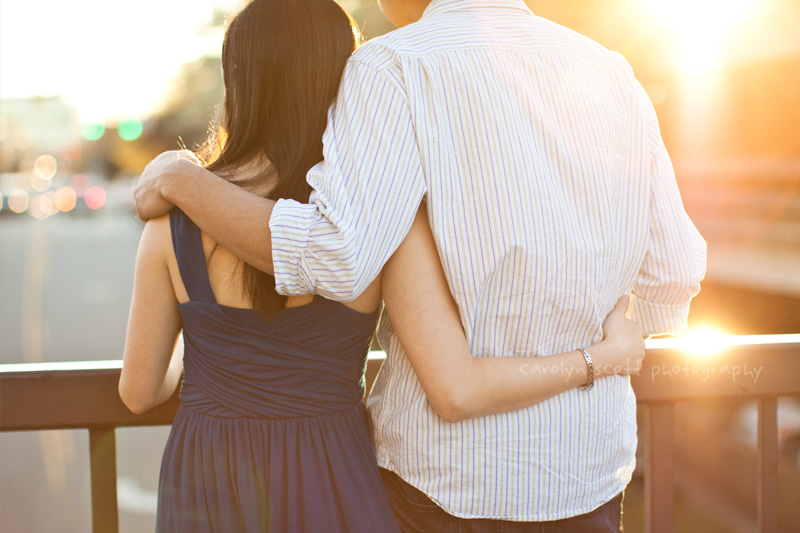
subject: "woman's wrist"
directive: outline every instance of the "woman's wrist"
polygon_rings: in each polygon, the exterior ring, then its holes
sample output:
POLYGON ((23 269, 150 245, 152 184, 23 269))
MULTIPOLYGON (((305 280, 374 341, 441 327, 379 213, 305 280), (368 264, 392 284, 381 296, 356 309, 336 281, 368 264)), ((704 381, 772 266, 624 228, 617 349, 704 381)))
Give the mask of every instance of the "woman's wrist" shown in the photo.
POLYGON ((613 364, 611 364, 610 359, 613 352, 614 348, 609 341, 604 340, 585 348, 590 354, 593 361, 593 371, 595 380, 599 378, 608 376, 614 374, 613 364))

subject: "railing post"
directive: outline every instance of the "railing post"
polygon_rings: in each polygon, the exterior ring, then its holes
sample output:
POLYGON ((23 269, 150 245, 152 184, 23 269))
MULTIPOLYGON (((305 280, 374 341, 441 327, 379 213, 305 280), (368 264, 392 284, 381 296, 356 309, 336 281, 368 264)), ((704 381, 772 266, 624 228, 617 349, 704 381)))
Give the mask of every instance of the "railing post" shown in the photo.
POLYGON ((674 529, 674 408, 672 404, 654 404, 646 407, 647 411, 645 450, 645 471, 644 475, 645 489, 645 532, 650 533, 672 533, 674 529))
POLYGON ((115 429, 111 428, 89 429, 90 445, 91 488, 92 511, 93 533, 101 533, 118 532, 118 524, 116 454, 115 429))
POLYGON ((778 484, 777 399, 772 397, 758 399, 758 509, 757 520, 759 533, 769 533, 776 532, 778 528, 778 484))

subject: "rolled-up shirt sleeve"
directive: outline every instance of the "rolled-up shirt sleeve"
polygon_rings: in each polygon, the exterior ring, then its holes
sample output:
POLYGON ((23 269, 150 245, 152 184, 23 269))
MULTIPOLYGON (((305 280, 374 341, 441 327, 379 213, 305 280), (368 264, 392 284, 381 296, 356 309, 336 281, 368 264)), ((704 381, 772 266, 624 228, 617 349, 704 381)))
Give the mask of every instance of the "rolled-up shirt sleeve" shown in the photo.
POLYGON ((633 289, 631 308, 631 317, 641 324, 646 335, 670 334, 677 335, 686 330, 690 301, 699 291, 706 267, 706 243, 685 211, 677 185, 673 168, 659 132, 655 114, 651 108, 650 147, 650 202, 649 235, 647 252, 638 280, 633 289))
POLYGON ((425 182, 407 96, 394 71, 380 68, 351 59, 346 66, 338 96, 328 115, 328 125, 323 138, 323 161, 309 171, 307 178, 313 190, 307 205, 290 200, 279 200, 269 220, 277 292, 288 295, 315 293, 339 301, 348 301, 357 297, 375 278, 410 229, 417 208, 425 193, 425 182))

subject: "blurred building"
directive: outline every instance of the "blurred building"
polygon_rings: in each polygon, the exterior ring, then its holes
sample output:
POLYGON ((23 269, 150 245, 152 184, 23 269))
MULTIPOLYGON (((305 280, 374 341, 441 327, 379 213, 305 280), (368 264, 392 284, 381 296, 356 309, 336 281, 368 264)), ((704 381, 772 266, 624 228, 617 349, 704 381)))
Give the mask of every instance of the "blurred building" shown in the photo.
POLYGON ((12 98, 0 99, 0 144, 3 155, 3 163, 7 161, 7 153, 21 153, 31 149, 41 152, 59 153, 80 137, 80 126, 75 108, 54 95, 50 97, 12 98))

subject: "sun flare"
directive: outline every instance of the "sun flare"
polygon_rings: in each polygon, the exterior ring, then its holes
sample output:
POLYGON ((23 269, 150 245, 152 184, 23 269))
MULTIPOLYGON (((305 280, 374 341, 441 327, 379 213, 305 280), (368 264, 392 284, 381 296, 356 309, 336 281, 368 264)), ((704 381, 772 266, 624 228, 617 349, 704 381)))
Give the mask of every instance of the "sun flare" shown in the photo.
POLYGON ((681 66, 690 74, 699 74, 715 69, 719 62, 725 39, 736 26, 752 13, 759 4, 759 0, 642 0, 650 14, 668 28, 674 37, 681 66))
POLYGON ((678 345, 681 350, 693 356, 708 357, 715 355, 723 351, 726 347, 730 346, 730 335, 718 329, 710 327, 702 327, 688 332, 677 339, 678 345))

